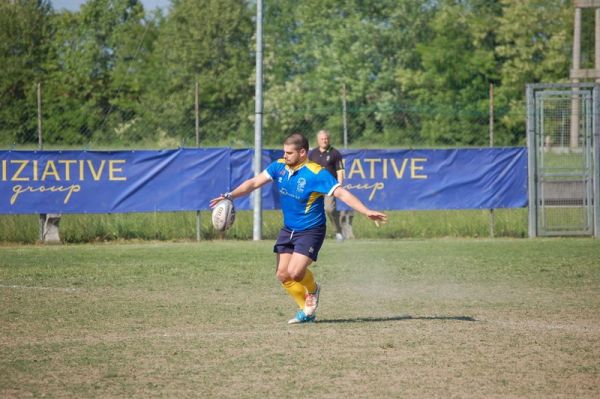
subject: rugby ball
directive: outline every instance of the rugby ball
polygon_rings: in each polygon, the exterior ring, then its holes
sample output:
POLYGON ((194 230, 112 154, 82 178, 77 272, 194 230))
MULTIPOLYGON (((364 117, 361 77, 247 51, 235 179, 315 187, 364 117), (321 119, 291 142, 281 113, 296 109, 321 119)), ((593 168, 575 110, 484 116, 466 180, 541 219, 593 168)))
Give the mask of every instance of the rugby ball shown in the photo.
POLYGON ((219 202, 215 206, 212 211, 212 222, 214 229, 220 231, 224 231, 230 228, 234 222, 235 218, 235 211, 234 206, 232 201, 228 199, 224 199, 219 202))

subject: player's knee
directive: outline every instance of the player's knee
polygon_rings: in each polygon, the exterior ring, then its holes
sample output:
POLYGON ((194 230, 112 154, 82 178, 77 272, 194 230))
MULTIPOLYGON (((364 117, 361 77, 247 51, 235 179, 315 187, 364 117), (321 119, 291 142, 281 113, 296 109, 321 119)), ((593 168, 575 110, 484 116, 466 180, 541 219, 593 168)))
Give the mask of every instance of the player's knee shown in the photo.
POLYGON ((282 283, 284 282, 292 279, 288 273, 286 272, 288 271, 277 270, 276 273, 276 278, 282 283))
POLYGON ((304 278, 305 271, 303 270, 291 270, 293 271, 289 271, 289 275, 292 280, 299 282, 304 278))

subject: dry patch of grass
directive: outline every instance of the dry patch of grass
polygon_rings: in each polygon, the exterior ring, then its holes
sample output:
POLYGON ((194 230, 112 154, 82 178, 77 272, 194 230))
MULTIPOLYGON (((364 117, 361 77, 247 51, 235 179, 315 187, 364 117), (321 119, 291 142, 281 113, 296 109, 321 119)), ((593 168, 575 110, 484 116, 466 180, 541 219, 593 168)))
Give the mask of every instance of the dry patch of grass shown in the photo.
POLYGON ((452 240, 327 242, 314 271, 324 286, 318 324, 289 326, 285 323, 295 309, 273 277, 272 242, 205 242, 198 244, 99 245, 60 247, 7 247, 0 261, 0 397, 233 397, 240 398, 313 396, 323 398, 354 397, 598 397, 600 393, 600 297, 600 248, 595 240, 452 240))

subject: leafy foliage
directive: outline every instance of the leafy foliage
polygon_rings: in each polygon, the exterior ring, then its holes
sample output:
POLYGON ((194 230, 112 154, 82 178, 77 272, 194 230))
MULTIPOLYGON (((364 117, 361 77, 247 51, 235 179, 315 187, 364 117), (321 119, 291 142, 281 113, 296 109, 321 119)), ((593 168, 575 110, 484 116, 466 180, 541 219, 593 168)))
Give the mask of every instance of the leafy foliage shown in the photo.
MULTIPOLYGON (((322 128, 328 128, 339 145, 342 132, 342 92, 346 93, 349 142, 363 146, 446 146, 487 144, 490 83, 495 85, 496 144, 522 144, 525 134, 524 86, 528 83, 566 81, 569 71, 573 9, 571 1, 511 0, 308 0, 298 1, 280 0, 264 4, 264 144, 277 146, 285 135, 296 130, 310 135, 322 128)), ((246 0, 173 0, 168 13, 146 11, 139 0, 88 0, 78 12, 54 11, 49 0, 16 0, 0 4, 0 143, 28 144, 37 141, 36 83, 43 85, 42 111, 45 141, 57 144, 110 143, 114 145, 193 145, 195 133, 195 83, 199 86, 200 144, 246 146, 253 143, 255 54, 255 1, 246 0)), ((592 67, 593 14, 584 14, 583 63, 592 67)))
POLYGON ((200 94, 202 137, 212 143, 227 138, 234 140, 239 133, 245 138, 249 125, 247 105, 253 94, 253 86, 249 83, 253 72, 254 55, 250 52, 253 30, 250 9, 240 0, 182 0, 175 1, 168 17, 161 26, 152 57, 146 95, 144 99, 148 105, 145 115, 150 126, 154 126, 170 136, 178 137, 190 144, 194 133, 194 85, 198 81, 200 94))
MULTIPOLYGON (((502 85, 499 89, 499 101, 508 107, 508 111, 501 121, 508 133, 507 142, 524 142, 525 135, 523 130, 525 102, 524 88, 527 83, 553 83, 566 81, 569 75, 572 37, 572 2, 564 0, 550 2, 530 0, 525 2, 517 0, 502 0, 504 13, 498 20, 498 44, 495 50, 502 61, 499 67, 502 85)), ((588 31, 582 37, 593 36, 593 32, 588 31)), ((586 24, 588 30, 594 24, 586 24)))
POLYGON ((37 140, 36 96, 36 84, 45 74, 45 66, 48 55, 49 40, 52 34, 50 21, 51 7, 47 0, 20 0, 12 3, 5 1, 0 2, 0 63, 1 67, 0 80, 0 135, 2 141, 13 142, 24 142, 37 140))

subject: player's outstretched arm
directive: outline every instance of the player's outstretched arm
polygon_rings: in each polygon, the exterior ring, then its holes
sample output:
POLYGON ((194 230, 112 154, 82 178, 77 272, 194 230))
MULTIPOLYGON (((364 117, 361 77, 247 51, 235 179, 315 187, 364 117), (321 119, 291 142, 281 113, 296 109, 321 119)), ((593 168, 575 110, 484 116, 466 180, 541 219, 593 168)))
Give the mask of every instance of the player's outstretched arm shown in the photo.
POLYGON ((333 194, 334 196, 344 202, 349 206, 355 210, 363 214, 373 221, 385 223, 387 220, 387 216, 383 213, 369 209, 355 196, 351 192, 340 186, 341 187, 336 188, 333 194))
MULTIPOLYGON (((272 181, 264 172, 256 176, 245 181, 229 193, 230 195, 229 199, 233 199, 244 196, 249 194, 253 191, 272 181)), ((219 196, 220 197, 215 198, 210 201, 210 207, 213 208, 217 203, 226 198, 224 193, 219 196)))

